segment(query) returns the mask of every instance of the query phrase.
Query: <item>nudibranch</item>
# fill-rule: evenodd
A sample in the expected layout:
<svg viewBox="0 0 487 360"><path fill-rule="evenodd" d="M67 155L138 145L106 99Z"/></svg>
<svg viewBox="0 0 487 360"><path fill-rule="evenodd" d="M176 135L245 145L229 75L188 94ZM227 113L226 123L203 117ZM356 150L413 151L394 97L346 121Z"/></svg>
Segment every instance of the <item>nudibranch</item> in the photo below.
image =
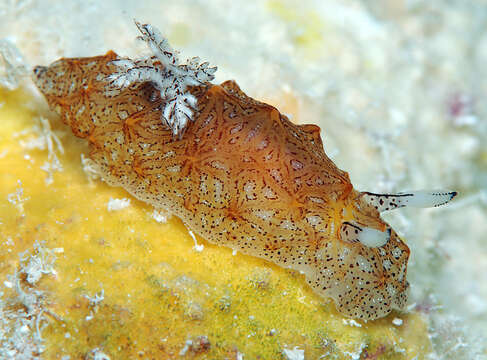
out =
<svg viewBox="0 0 487 360"><path fill-rule="evenodd" d="M194 58L181 65L176 53L158 31L149 25L136 24L154 55L135 61L120 57L112 51L103 56L83 58L63 58L46 67L39 66L34 69L33 79L51 107L72 130L75 136L88 140L91 157L104 180L114 186L121 186L137 198L179 216L190 229L209 241L300 271L317 294L334 300L338 310L346 316L367 320L383 317L395 309L402 309L406 303L408 284L406 277L409 248L380 216L381 212L405 206L438 206L452 199L456 192L413 192L394 194L379 194L355 191L346 172L339 169L325 154L318 125L295 125L274 107L247 96L234 81L226 81L219 85L212 84L214 69Z"/></svg>

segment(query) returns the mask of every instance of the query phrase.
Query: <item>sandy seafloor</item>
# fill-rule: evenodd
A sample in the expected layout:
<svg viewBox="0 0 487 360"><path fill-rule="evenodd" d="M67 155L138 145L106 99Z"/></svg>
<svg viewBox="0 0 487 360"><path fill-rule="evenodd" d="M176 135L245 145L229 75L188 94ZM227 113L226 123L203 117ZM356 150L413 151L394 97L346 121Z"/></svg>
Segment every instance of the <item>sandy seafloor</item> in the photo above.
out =
<svg viewBox="0 0 487 360"><path fill-rule="evenodd" d="M414 189L454 189L461 193L452 204L444 208L421 210L401 210L388 214L386 218L411 248L408 276L411 286L410 307L425 312L433 348L427 359L486 359L485 336L487 332L487 93L487 2L482 0L420 1L272 1L181 0L175 1L26 1L0 0L0 39L7 39L19 49L28 65L48 64L61 57L94 56L114 48L119 54L134 55L141 48L134 43L136 32L132 18L157 26L182 53L182 57L197 55L219 67L215 82L236 79L244 91L255 98L268 101L277 106L291 98L297 103L291 119L300 123L317 123L321 128L326 151L341 169L347 170L356 189L377 192L391 192ZM18 86L32 87L27 79Z"/></svg>

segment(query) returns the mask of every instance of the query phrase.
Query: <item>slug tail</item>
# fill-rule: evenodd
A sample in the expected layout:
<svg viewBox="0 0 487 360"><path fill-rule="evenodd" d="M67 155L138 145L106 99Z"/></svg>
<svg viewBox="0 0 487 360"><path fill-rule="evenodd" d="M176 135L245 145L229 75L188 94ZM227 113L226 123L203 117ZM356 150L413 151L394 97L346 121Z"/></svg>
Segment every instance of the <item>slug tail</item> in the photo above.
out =
<svg viewBox="0 0 487 360"><path fill-rule="evenodd" d="M105 84L103 80L109 72L110 64L117 56L114 52L109 52L105 56L101 56L89 58L73 58L71 59L63 58L55 62L48 67L42 66L36 66L33 71L32 79L38 88L45 97L48 103L50 108L60 115L64 123L71 127L74 134L79 137L84 138L88 137L93 129L96 118L94 113L90 110L106 92L104 88Z"/></svg>

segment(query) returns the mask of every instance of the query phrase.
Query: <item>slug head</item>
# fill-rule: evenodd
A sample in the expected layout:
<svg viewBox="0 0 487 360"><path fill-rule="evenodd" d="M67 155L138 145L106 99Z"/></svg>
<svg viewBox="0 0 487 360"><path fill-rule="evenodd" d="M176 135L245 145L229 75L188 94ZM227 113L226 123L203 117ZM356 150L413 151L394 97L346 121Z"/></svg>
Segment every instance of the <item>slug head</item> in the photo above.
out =
<svg viewBox="0 0 487 360"><path fill-rule="evenodd" d="M406 279L407 267L410 250L393 229L379 217L381 212L407 206L418 207L435 207L445 204L455 197L457 193L448 191L419 191L394 194L377 194L352 190L343 203L339 203L334 220L337 241L324 242L324 246L315 254L316 264L313 271L307 273L308 282L319 293L333 298L340 312L350 317L371 320L385 316L394 309L403 309L407 302L409 284Z"/></svg>
<svg viewBox="0 0 487 360"><path fill-rule="evenodd" d="M409 285L406 280L407 264L409 253L409 249L390 226L381 220L379 212L368 202L362 193L352 190L348 198L341 202L337 202L337 208L336 215L333 220L334 241L326 241L320 242L323 246L316 251L314 258L314 265L304 271L309 283L317 293L323 296L333 298L339 311L344 315L365 320L371 320L385 316L394 309L403 309L407 301L407 290Z"/></svg>

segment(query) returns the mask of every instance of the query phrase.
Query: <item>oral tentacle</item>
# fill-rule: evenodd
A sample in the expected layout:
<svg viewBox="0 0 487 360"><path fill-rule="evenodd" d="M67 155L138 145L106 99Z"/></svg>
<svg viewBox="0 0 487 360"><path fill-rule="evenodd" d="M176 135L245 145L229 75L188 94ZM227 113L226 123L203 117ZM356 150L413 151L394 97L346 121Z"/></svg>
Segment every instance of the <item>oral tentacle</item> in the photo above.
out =
<svg viewBox="0 0 487 360"><path fill-rule="evenodd" d="M359 242L368 247L380 247L385 245L389 241L391 234L390 228L388 228L384 231L382 231L367 227L362 227L356 224L349 222L344 222L340 229L340 236L341 240L350 243L357 243Z"/></svg>

